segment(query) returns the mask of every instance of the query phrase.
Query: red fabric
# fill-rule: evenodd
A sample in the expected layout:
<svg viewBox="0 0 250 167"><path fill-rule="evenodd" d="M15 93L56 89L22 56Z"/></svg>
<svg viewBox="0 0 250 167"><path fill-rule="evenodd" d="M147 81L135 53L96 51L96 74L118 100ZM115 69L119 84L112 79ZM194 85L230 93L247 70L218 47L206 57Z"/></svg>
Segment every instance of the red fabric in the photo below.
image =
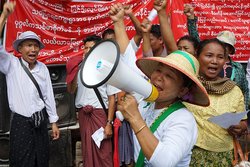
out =
<svg viewBox="0 0 250 167"><path fill-rule="evenodd" d="M6 31L4 43L5 47L8 52L13 52L12 42L16 39L20 32L23 32L28 30L36 32L40 37L46 46L40 53L38 60L48 64L64 64L68 58L83 54L84 48L82 39L94 34L101 34L104 29L113 28L110 17L101 17L108 15L110 6L114 3L120 2L124 4L133 6L133 12L141 16L137 18L141 21L144 17L148 15L153 8L153 0L132 0L126 1L122 0L106 1L99 1L95 0L89 1L79 0L75 1L71 0L16 0L16 5L15 10L8 18L6 25ZM250 46L247 32L250 28L249 19L249 0L239 0L237 4L228 0L224 0L222 5L222 0L215 0L211 1L205 0L168 0L168 4L167 11L171 12L170 17L171 24L176 42L181 37L188 33L187 29L182 25L186 25L186 17L183 13L177 11L183 11L185 3L191 3L195 8L196 14L198 18L198 29L201 39L209 39L215 37L221 29L233 30L237 37L241 42L237 42L236 47L237 53L231 57L236 61L243 61L247 62L250 57ZM130 39L134 36L136 32L133 28L128 28L127 33ZM129 27L133 26L131 19L125 19L125 25ZM158 23L158 16L152 21L153 25ZM227 13L234 13L239 12L237 15L227 15ZM211 30L208 31L208 27L216 27ZM214 14L211 13L211 7L213 7ZM239 28L234 27L236 23ZM1 0L2 4L5 1ZM57 18L58 15L62 18ZM210 7L204 7L205 5Z"/></svg>
<svg viewBox="0 0 250 167"><path fill-rule="evenodd" d="M80 131L82 146L82 154L84 167L113 167L112 147L112 143L111 139L104 139L101 143L101 144L100 148L97 147L94 141L91 136L97 130L101 127L105 128L106 124L107 118L105 111L102 109L93 108L93 107L89 106L85 106L80 110L78 114L79 118ZM90 111L91 109L92 108L92 111Z"/></svg>
<svg viewBox="0 0 250 167"><path fill-rule="evenodd" d="M119 119L117 118L115 118L114 123L114 148L113 161L114 167L120 167L119 154L118 140L119 134L119 127L122 125Z"/></svg>
<svg viewBox="0 0 250 167"><path fill-rule="evenodd" d="M66 65L67 74L66 79L67 84L70 84L72 82L76 75L79 69L79 65L82 61L83 59L82 55L80 56L76 56L69 59Z"/></svg>

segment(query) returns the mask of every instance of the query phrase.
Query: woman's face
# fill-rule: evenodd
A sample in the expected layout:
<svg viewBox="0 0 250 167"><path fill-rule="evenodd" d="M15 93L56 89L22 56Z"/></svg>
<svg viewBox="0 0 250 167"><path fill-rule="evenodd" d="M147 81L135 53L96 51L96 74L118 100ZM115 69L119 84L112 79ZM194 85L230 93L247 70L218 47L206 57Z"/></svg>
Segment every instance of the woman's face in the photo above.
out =
<svg viewBox="0 0 250 167"><path fill-rule="evenodd" d="M184 87L184 81L182 76L183 74L173 68L160 64L156 70L152 73L151 78L151 82L157 89L159 93L159 96L156 102L155 108L159 108L157 109L163 108L171 104L179 98L186 94L188 90L188 88Z"/></svg>
<svg viewBox="0 0 250 167"><path fill-rule="evenodd" d="M208 43L208 44L204 46L200 54L199 56L198 54L198 60L200 64L200 75L204 77L208 80L216 80L219 78L219 74L225 64L226 58L224 54L224 50L223 48L220 44L213 42L212 43Z"/></svg>
<svg viewBox="0 0 250 167"><path fill-rule="evenodd" d="M178 43L178 50L184 51L189 53L195 56L196 55L195 51L196 52L192 42L191 42L187 40L180 40Z"/></svg>

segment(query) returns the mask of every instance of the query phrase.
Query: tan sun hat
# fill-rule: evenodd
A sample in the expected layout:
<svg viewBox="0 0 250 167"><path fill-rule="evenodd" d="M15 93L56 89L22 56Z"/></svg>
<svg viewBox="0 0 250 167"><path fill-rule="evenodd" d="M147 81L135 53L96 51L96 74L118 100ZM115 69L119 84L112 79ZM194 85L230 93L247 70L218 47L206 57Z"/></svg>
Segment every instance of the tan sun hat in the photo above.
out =
<svg viewBox="0 0 250 167"><path fill-rule="evenodd" d="M37 34L32 31L26 31L22 33L18 36L18 37L13 43L13 47L18 53L18 46L24 41L28 39L32 39L37 40L39 44L39 48L42 49L44 48L44 45L41 41Z"/></svg>
<svg viewBox="0 0 250 167"><path fill-rule="evenodd" d="M179 71L188 77L194 82L190 89L190 90L183 98L182 96L182 100L193 104L204 106L209 106L210 102L207 92L205 88L202 84L197 77L199 72L199 63L197 59L189 53L181 51L180 52L179 50L172 53L165 57L151 57L138 59L136 62L137 65L146 76L150 78L151 75L155 70L160 63L165 64L163 65L169 66Z"/></svg>
<svg viewBox="0 0 250 167"><path fill-rule="evenodd" d="M235 49L234 45L236 44L236 40L235 35L233 32L225 30L226 31L223 31L219 32L216 38L222 42L223 42L230 45L232 49L232 53L230 54L234 54L235 53Z"/></svg>

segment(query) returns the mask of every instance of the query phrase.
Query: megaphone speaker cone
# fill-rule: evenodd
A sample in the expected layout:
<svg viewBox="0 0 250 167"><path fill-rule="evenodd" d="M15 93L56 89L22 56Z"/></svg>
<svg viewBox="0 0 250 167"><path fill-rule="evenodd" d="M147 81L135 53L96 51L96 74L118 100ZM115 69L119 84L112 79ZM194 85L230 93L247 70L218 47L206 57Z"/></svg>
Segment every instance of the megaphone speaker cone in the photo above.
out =
<svg viewBox="0 0 250 167"><path fill-rule="evenodd" d="M113 41L111 40L106 40L99 42L93 47L91 49L86 55L81 67L80 73L81 81L83 85L89 88L95 88L100 86L107 82L109 79L113 74L119 62L120 54L118 45Z"/></svg>

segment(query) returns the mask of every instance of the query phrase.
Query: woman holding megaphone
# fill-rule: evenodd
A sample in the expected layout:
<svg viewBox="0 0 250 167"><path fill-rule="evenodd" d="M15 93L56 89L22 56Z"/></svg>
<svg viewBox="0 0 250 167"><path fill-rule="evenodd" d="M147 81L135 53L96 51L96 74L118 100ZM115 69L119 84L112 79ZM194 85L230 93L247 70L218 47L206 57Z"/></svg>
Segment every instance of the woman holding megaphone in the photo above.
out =
<svg viewBox="0 0 250 167"><path fill-rule="evenodd" d="M184 101L203 106L209 106L209 99L206 91L200 82L197 77L199 70L199 64L195 57L185 52L180 51L176 51L165 57L153 57L140 59L136 61L137 67L149 78L151 83L157 88L159 95L155 102L151 103L143 101L138 104L134 96L127 94L123 97L118 107L125 119L129 122L132 129L133 129L134 149L134 154L136 166L152 166L157 167L180 166L189 166L191 155L191 151L197 139L197 128L195 120L191 112L190 113L182 103ZM119 45L122 59L125 62L132 68L136 68L134 60L135 60L135 55L126 33L123 20L124 14L124 9L120 3L112 5L110 12L110 16L114 23L114 28L116 35L116 39Z"/></svg>

